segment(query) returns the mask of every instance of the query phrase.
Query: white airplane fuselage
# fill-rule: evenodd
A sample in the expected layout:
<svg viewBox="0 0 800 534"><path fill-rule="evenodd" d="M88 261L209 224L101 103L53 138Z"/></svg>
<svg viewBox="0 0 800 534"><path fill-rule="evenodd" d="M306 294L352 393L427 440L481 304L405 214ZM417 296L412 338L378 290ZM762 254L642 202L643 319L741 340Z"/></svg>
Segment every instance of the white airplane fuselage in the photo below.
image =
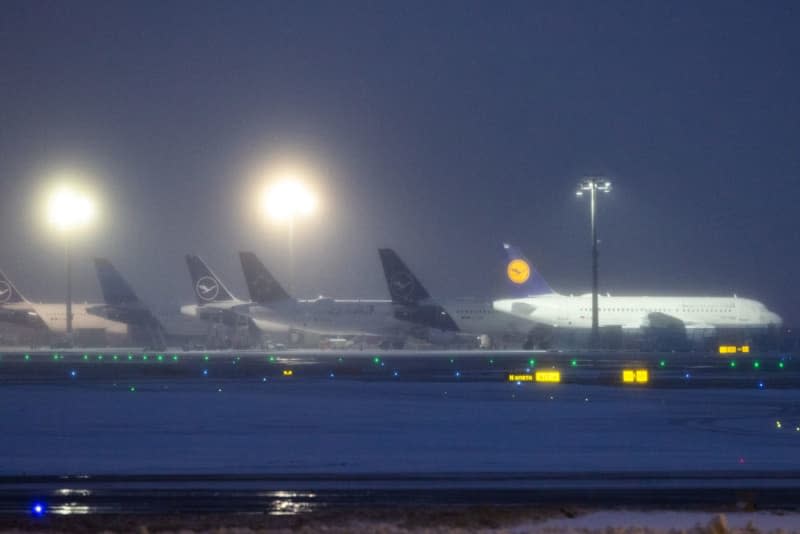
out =
<svg viewBox="0 0 800 534"><path fill-rule="evenodd" d="M600 295L598 299L598 326L618 326L624 329L635 329L661 325L671 322L680 322L688 329L738 328L742 329L765 328L772 325L777 326L783 324L780 316L770 311L760 302L750 299L734 297L654 297L643 296L616 297ZM590 294L578 296L567 296L555 294L495 300L493 306L494 310L537 324L568 328L590 328L592 323L592 299Z"/></svg>
<svg viewBox="0 0 800 534"><path fill-rule="evenodd" d="M389 335L399 335L409 330L410 324L395 317L392 301L379 299L342 299L320 298L319 299L277 302L266 305L253 304L249 306L246 313L253 321L256 326L263 331L278 333L298 330L321 335L341 335L345 336L364 335L384 336Z"/></svg>
<svg viewBox="0 0 800 534"><path fill-rule="evenodd" d="M52 333L66 333L66 314L65 303L47 303L21 302L3 305L4 309L23 312L32 312L37 315ZM80 330L101 329L110 334L128 335L128 328L126 324L114 321L92 314L86 311L90 308L103 305L97 304L76 303L72 304L72 326L74 330Z"/></svg>
<svg viewBox="0 0 800 534"><path fill-rule="evenodd" d="M530 328L530 324L527 320L499 311L493 307L493 301L471 300L464 300L443 301L442 306L456 324L461 332L478 335L488 335L494 337L508 335L518 335L525 334Z"/></svg>
<svg viewBox="0 0 800 534"><path fill-rule="evenodd" d="M320 298L319 299L278 301L268 305L238 300L197 305L187 305L180 308L183 314L195 317L210 319L222 312L233 312L249 319L262 332L273 334L287 334L293 331L298 331L327 336L392 335L399 336L409 330L410 324L395 317L394 308L390 300L376 299L342 299Z"/></svg>

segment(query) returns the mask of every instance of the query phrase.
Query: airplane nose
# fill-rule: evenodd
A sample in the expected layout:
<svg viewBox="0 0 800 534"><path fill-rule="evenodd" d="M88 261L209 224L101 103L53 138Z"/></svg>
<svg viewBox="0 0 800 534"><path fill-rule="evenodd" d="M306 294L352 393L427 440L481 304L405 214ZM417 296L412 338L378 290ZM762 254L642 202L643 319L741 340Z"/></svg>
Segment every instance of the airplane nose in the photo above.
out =
<svg viewBox="0 0 800 534"><path fill-rule="evenodd" d="M497 300L493 302L493 309L500 312L510 313L510 309L511 305L507 300Z"/></svg>
<svg viewBox="0 0 800 534"><path fill-rule="evenodd" d="M766 317L767 315L767 323L773 325L777 326L781 326L783 322L781 317L777 314L773 312L767 312Z"/></svg>

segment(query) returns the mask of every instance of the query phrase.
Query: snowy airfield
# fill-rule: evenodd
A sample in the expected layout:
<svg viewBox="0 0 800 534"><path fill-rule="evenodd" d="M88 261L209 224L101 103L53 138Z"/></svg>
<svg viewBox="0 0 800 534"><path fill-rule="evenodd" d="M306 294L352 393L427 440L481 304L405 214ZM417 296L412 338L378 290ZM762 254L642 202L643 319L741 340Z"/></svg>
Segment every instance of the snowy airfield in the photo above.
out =
<svg viewBox="0 0 800 534"><path fill-rule="evenodd" d="M0 366L0 508L7 512L25 506L31 495L45 495L64 513L136 508L135 495L115 493L120 487L162 491L176 507L225 506L225 499L207 497L222 494L242 510L285 505L296 513L332 502L431 504L516 504L595 495L633 502L690 502L734 505L742 492L760 491L762 507L796 505L800 476L800 392L793 364L778 371L775 359L763 359L763 368L753 369L753 360L739 360L740 370L732 381L728 363L682 362L673 357L659 370L659 358L651 359L652 379L650 384L622 385L617 378L619 362L602 366L563 358L554 363L539 355L534 366L560 367L569 379L560 384L519 383L506 380L508 371L525 372L520 354L449 358L446 354L427 364L391 356L310 358L306 355L220 355L208 357L183 355L128 364L74 354L59 358L5 356ZM179 492L199 489L211 491L179 506Z"/></svg>

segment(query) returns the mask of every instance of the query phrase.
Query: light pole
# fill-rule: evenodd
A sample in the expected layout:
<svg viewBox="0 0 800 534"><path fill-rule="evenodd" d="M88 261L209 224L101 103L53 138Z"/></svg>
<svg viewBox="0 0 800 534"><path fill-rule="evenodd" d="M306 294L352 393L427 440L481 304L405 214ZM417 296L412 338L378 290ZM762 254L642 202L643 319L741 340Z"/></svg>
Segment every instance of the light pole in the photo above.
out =
<svg viewBox="0 0 800 534"><path fill-rule="evenodd" d="M317 199L313 192L302 182L292 176L287 176L280 179L267 188L264 198L264 208L269 218L287 224L288 246L288 263L289 267L288 290L292 295L294 275L294 238L296 219L303 216L307 216L313 213L317 205Z"/></svg>
<svg viewBox="0 0 800 534"><path fill-rule="evenodd" d="M66 333L68 341L72 341L73 324L72 299L71 234L87 225L94 218L95 210L93 202L86 193L68 186L63 186L54 190L48 199L47 212L48 222L64 236L66 272Z"/></svg>
<svg viewBox="0 0 800 534"><path fill-rule="evenodd" d="M596 217L596 200L597 192L609 193L611 190L611 182L607 179L603 177L586 177L579 185L576 195L582 197L584 192L588 192L590 196L590 212L591 228L592 250L592 311L591 344L593 347L597 346L598 340L599 321L598 298L598 247Z"/></svg>

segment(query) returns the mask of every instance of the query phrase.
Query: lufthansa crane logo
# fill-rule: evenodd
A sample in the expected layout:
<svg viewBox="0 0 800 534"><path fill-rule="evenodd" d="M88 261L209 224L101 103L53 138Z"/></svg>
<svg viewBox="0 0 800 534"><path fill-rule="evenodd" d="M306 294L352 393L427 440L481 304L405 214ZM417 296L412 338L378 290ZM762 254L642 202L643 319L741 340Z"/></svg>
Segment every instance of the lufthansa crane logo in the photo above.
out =
<svg viewBox="0 0 800 534"><path fill-rule="evenodd" d="M392 292L399 297L406 298L410 297L414 289L414 279L406 272L401 272L393 274L390 284L391 284Z"/></svg>
<svg viewBox="0 0 800 534"><path fill-rule="evenodd" d="M530 266L525 260L517 258L510 261L507 267L507 275L510 281L518 285L524 284L530 277Z"/></svg>
<svg viewBox="0 0 800 534"><path fill-rule="evenodd" d="M208 302L212 301L217 297L219 290L219 285L216 280L208 276L203 276L196 282L195 291L198 297L203 300Z"/></svg>
<svg viewBox="0 0 800 534"><path fill-rule="evenodd" d="M7 303L11 298L12 292L9 284L4 281L0 281L0 304Z"/></svg>

